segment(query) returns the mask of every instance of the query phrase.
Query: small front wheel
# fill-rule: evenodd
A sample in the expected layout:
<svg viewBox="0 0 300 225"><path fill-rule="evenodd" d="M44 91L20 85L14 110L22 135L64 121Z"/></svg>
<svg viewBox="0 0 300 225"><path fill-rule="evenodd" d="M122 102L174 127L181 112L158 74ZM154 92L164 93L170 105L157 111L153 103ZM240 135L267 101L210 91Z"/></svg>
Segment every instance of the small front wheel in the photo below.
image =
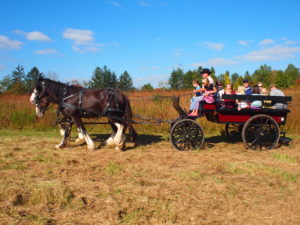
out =
<svg viewBox="0 0 300 225"><path fill-rule="evenodd" d="M189 119L184 119L175 123L172 128L170 133L172 145L177 149L181 151L190 150L200 150L204 143L204 134L203 130L199 124L193 120Z"/></svg>

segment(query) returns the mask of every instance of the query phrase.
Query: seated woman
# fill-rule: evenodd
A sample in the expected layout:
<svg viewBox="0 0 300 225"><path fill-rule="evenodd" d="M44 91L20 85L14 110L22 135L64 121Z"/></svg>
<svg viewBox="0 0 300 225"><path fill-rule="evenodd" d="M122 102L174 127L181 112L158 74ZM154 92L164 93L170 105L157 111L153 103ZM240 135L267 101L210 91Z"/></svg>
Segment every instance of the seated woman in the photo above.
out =
<svg viewBox="0 0 300 225"><path fill-rule="evenodd" d="M250 108L255 109L260 109L262 106L262 101L258 100L253 101L250 105ZM252 89L252 95L261 95L260 92L258 85L254 85Z"/></svg>
<svg viewBox="0 0 300 225"><path fill-rule="evenodd" d="M238 105L238 110L240 111L242 109L249 108L249 104L247 100L236 100L236 102ZM244 86L240 86L239 85L237 94L240 95L245 95L245 88Z"/></svg>
<svg viewBox="0 0 300 225"><path fill-rule="evenodd" d="M236 101L233 99L224 99L224 106L228 108L232 108L236 107ZM224 94L231 95L236 95L236 93L233 89L233 85L232 84L228 84L227 83L226 88L224 92Z"/></svg>
<svg viewBox="0 0 300 225"><path fill-rule="evenodd" d="M214 101L214 93L218 92L217 91L213 84L210 84L208 79L206 78L205 78L202 80L203 88L196 91L205 91L205 92L202 96L198 98L194 105L194 107L192 110L192 112L187 116L198 116L198 111L200 111L201 113L204 104L207 103L213 103Z"/></svg>

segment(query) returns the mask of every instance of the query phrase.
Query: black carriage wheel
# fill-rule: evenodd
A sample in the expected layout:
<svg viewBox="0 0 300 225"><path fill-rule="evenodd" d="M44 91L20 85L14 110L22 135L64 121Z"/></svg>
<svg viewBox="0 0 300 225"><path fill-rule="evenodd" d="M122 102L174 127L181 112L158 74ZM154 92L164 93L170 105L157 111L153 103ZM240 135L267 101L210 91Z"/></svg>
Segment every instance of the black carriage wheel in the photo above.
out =
<svg viewBox="0 0 300 225"><path fill-rule="evenodd" d="M246 121L242 130L242 139L245 145L248 149L256 150L259 149L259 150L266 149L273 149L278 143L280 136L280 131L279 126L275 120L271 117L267 115L261 114L252 117Z"/></svg>
<svg viewBox="0 0 300 225"><path fill-rule="evenodd" d="M204 143L204 134L203 130L199 124L193 120L189 119L183 119L174 124L172 128L170 133L172 145L177 149L182 151L187 150L196 150L201 149Z"/></svg>
<svg viewBox="0 0 300 225"><path fill-rule="evenodd" d="M225 134L227 138L231 141L239 141L241 140L241 136L243 125L235 124L226 124L225 127Z"/></svg>

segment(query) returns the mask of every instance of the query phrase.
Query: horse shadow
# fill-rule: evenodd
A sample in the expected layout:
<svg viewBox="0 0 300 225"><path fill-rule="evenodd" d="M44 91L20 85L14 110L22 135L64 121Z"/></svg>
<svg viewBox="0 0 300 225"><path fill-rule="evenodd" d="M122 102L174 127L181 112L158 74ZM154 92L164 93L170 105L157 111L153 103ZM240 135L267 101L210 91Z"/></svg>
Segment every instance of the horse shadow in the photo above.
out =
<svg viewBox="0 0 300 225"><path fill-rule="evenodd" d="M154 135L144 134L140 134L138 135L137 146L143 146L157 143L167 140L161 135ZM95 141L99 143L99 142L101 143L99 147L103 146L104 142L110 137L110 134L90 134L91 138ZM126 148L126 151L131 150L136 148L136 146L130 146ZM126 141L130 143L131 142L128 137L127 135L126 137Z"/></svg>

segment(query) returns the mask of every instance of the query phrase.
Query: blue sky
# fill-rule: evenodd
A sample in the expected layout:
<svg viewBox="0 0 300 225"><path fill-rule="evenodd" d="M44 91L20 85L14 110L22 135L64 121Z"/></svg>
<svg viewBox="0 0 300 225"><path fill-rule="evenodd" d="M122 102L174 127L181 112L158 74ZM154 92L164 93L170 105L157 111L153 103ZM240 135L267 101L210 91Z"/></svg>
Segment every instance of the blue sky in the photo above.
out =
<svg viewBox="0 0 300 225"><path fill-rule="evenodd" d="M195 69L199 66L207 67L214 66L218 75L228 70L232 73L236 72L243 75L247 70L251 73L261 65L265 64L270 65L274 69L285 69L290 62L300 68L300 1L294 0L259 0L245 1L231 0L222 1L182 0L75 0L41 0L37 1L1 0L0 17L0 79L11 72L18 64L22 64L27 72L35 65L44 73L56 73L60 81L83 80L89 80L95 67L106 65L118 75L127 70L133 79L136 88L150 81L156 87L160 81L166 81L173 68L181 67L186 71L190 69Z"/></svg>

